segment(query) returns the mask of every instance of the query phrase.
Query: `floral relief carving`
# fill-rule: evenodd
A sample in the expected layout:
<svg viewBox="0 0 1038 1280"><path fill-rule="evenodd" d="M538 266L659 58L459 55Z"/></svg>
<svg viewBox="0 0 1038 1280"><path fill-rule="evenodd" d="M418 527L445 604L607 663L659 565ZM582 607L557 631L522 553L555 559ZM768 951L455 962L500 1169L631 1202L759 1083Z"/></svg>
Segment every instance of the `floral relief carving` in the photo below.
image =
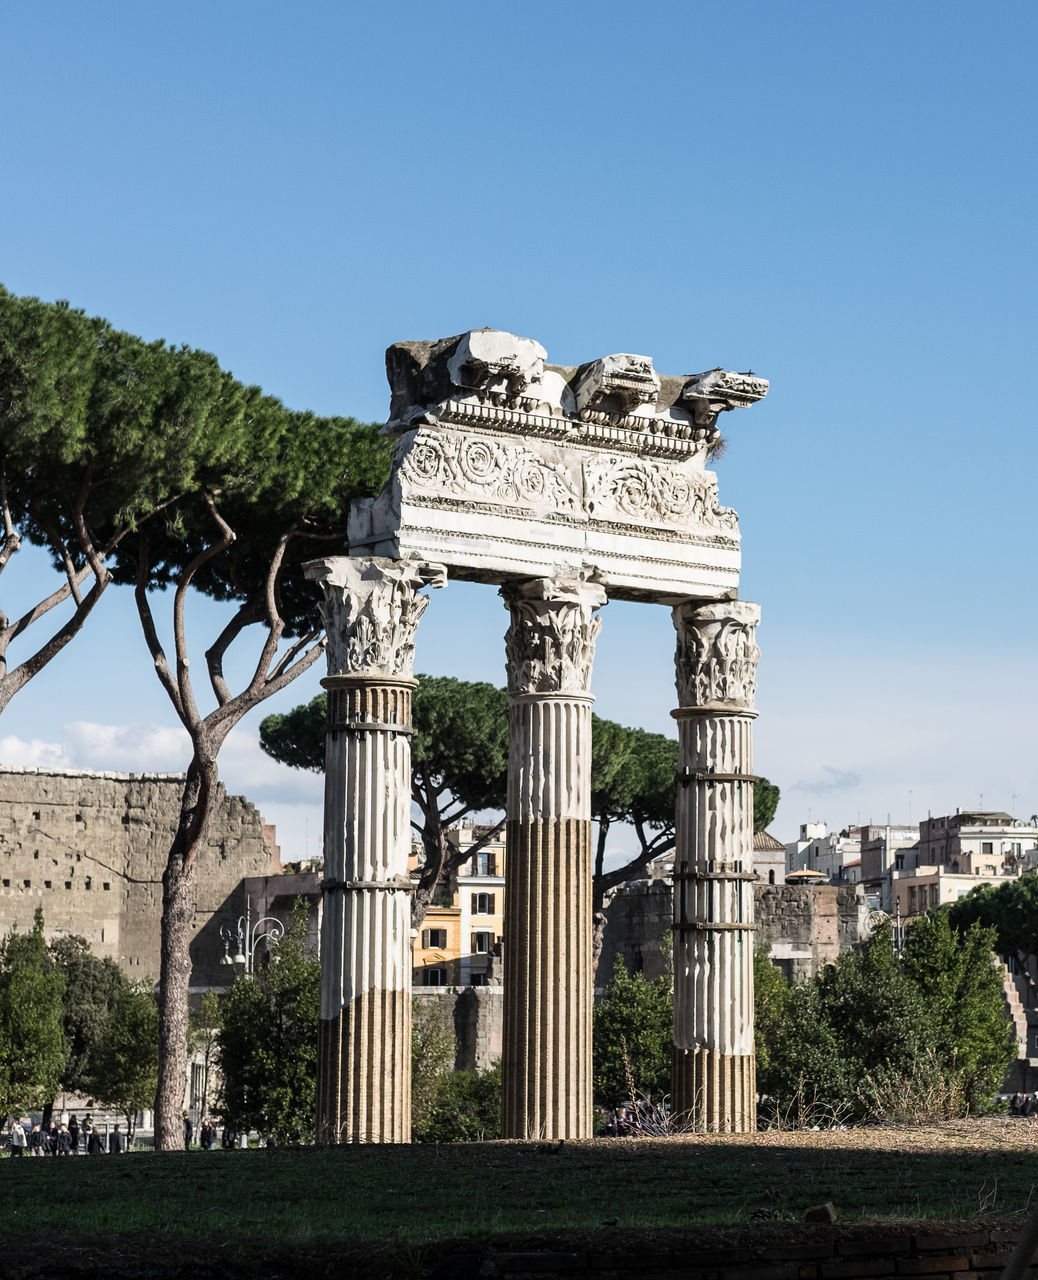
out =
<svg viewBox="0 0 1038 1280"><path fill-rule="evenodd" d="M760 653L754 636L760 617L759 605L736 601L702 605L686 604L675 607L672 615L677 632L676 681L679 706L725 706L752 710L756 689L756 671Z"/></svg>
<svg viewBox="0 0 1038 1280"><path fill-rule="evenodd" d="M606 593L600 585L583 577L569 579L545 578L509 584L500 590L511 615L511 623L506 634L506 663L509 693L513 695L536 693L588 693L596 643L601 623L595 612L605 603Z"/></svg>
<svg viewBox="0 0 1038 1280"><path fill-rule="evenodd" d="M735 529L739 518L733 509L719 506L716 479L711 475L638 459L609 457L584 462L585 504L588 514L603 519L632 519L636 521L684 526L703 526L720 529Z"/></svg>
<svg viewBox="0 0 1038 1280"><path fill-rule="evenodd" d="M417 489L494 500L509 505L549 506L562 511L573 511L580 507L580 498L564 468L541 457L533 450L521 445L504 444L488 437L474 437L440 430L435 434L422 432L413 444L400 469L401 477Z"/></svg>

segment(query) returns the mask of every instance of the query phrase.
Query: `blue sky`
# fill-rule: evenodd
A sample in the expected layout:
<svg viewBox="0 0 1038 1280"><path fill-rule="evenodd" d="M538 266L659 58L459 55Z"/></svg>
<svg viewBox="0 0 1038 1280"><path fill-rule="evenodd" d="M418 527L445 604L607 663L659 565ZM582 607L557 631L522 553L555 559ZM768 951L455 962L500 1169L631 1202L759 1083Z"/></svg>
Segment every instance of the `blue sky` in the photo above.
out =
<svg viewBox="0 0 1038 1280"><path fill-rule="evenodd" d="M757 766L784 790L774 833L788 840L802 821L905 820L982 803L1026 816L1038 809L1034 740L1035 540L1035 173L1033 67L1038 11L1033 3L886 2L477 4L183 3L176 6L39 2L0 13L1 282L15 292L68 300L124 329L212 350L231 371L297 407L381 420L388 407L382 352L389 343L490 325L535 338L562 364L623 350L651 355L662 373L750 367L772 380L765 403L721 419L730 447L718 467L721 500L741 513L744 596L762 604ZM0 722L0 758L12 763L58 760L84 768L178 767L184 750L125 601L113 594L60 661L16 698ZM672 630L665 609L612 603L605 609L594 687L601 715L670 731ZM419 633L420 670L502 681L504 612L492 589L453 584L436 596ZM317 851L320 781L275 770L254 747L256 716L227 745L223 776L280 824L287 857ZM0 589L6 608L26 597L46 566L30 556ZM313 696L317 675L280 698L280 707ZM197 610L203 638L213 615Z"/></svg>

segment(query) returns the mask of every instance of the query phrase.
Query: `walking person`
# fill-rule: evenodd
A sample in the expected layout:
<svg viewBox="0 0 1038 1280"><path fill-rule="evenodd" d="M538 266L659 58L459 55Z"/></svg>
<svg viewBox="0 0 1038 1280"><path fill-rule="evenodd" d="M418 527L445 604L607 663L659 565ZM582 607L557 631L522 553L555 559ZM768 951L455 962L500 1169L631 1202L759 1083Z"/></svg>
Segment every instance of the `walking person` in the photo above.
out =
<svg viewBox="0 0 1038 1280"><path fill-rule="evenodd" d="M97 1155L104 1154L104 1146L102 1138L96 1126L91 1125L88 1132L87 1145L87 1151L88 1155Z"/></svg>
<svg viewBox="0 0 1038 1280"><path fill-rule="evenodd" d="M72 1150L71 1135L68 1126L63 1123L58 1130L56 1142L56 1155L66 1156L70 1155Z"/></svg>
<svg viewBox="0 0 1038 1280"><path fill-rule="evenodd" d="M193 1125L188 1110L184 1109L183 1114L184 1148L187 1152L190 1148L193 1135Z"/></svg>
<svg viewBox="0 0 1038 1280"><path fill-rule="evenodd" d="M79 1148L79 1124L74 1112L69 1117L68 1128L71 1141L71 1154L77 1155Z"/></svg>
<svg viewBox="0 0 1038 1280"><path fill-rule="evenodd" d="M39 1124L35 1124L32 1128L29 1137L29 1146L30 1154L35 1157L43 1155L43 1133Z"/></svg>
<svg viewBox="0 0 1038 1280"><path fill-rule="evenodd" d="M123 1154L125 1149L124 1144L124 1136L120 1131L119 1123L116 1123L109 1137L109 1153L114 1155Z"/></svg>

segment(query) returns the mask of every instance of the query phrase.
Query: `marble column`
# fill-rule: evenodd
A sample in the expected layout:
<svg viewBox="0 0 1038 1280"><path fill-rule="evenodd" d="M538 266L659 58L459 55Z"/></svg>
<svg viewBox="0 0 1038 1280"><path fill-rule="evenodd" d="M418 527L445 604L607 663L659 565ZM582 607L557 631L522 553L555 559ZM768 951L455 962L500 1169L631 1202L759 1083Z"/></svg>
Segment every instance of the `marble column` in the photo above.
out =
<svg viewBox="0 0 1038 1280"><path fill-rule="evenodd" d="M679 764L677 782L674 905L674 1031L672 1104L676 1113L688 1113L699 1131L746 1132L756 1129L753 1021L753 792L752 725L758 651L754 633L761 612L756 604L733 602L679 605L672 612L677 635L676 665L678 700Z"/></svg>
<svg viewBox="0 0 1038 1280"><path fill-rule="evenodd" d="M444 568L411 560L337 557L306 564L307 575L322 586L329 675L322 682L328 693L320 1011L317 1082L317 1138L323 1144L411 1141L411 882L408 875L411 829L410 757L413 638L429 598L416 593L423 584L445 585Z"/></svg>
<svg viewBox="0 0 1038 1280"><path fill-rule="evenodd" d="M510 731L507 809L507 884L504 927L503 1136L524 1139L587 1138L592 1132L591 1065L591 848L590 811L591 715L590 677L600 620L592 614L606 602L604 588L580 575L572 578L541 578L507 585L501 590L512 619L506 638Z"/></svg>

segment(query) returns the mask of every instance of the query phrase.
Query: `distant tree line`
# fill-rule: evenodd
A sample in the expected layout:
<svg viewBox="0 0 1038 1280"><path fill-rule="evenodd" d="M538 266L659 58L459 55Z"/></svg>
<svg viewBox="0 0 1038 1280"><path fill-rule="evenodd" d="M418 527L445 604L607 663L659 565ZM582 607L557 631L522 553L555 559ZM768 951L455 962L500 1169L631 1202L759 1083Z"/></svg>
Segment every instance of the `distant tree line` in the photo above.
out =
<svg viewBox="0 0 1038 1280"><path fill-rule="evenodd" d="M790 985L761 949L755 956L755 1042L758 1092L766 1096L769 1119L790 1124L949 1118L989 1111L1015 1055L1014 1034L1004 1011L1002 969L993 955L996 931L973 923L958 929L947 911L935 911L910 923L901 955L894 950L889 922L879 927L864 944L847 952L809 981ZM642 973L629 974L620 959L595 1016L595 1101L612 1107L636 1094L657 1099L669 1088L672 1012L669 977L648 981Z"/></svg>

